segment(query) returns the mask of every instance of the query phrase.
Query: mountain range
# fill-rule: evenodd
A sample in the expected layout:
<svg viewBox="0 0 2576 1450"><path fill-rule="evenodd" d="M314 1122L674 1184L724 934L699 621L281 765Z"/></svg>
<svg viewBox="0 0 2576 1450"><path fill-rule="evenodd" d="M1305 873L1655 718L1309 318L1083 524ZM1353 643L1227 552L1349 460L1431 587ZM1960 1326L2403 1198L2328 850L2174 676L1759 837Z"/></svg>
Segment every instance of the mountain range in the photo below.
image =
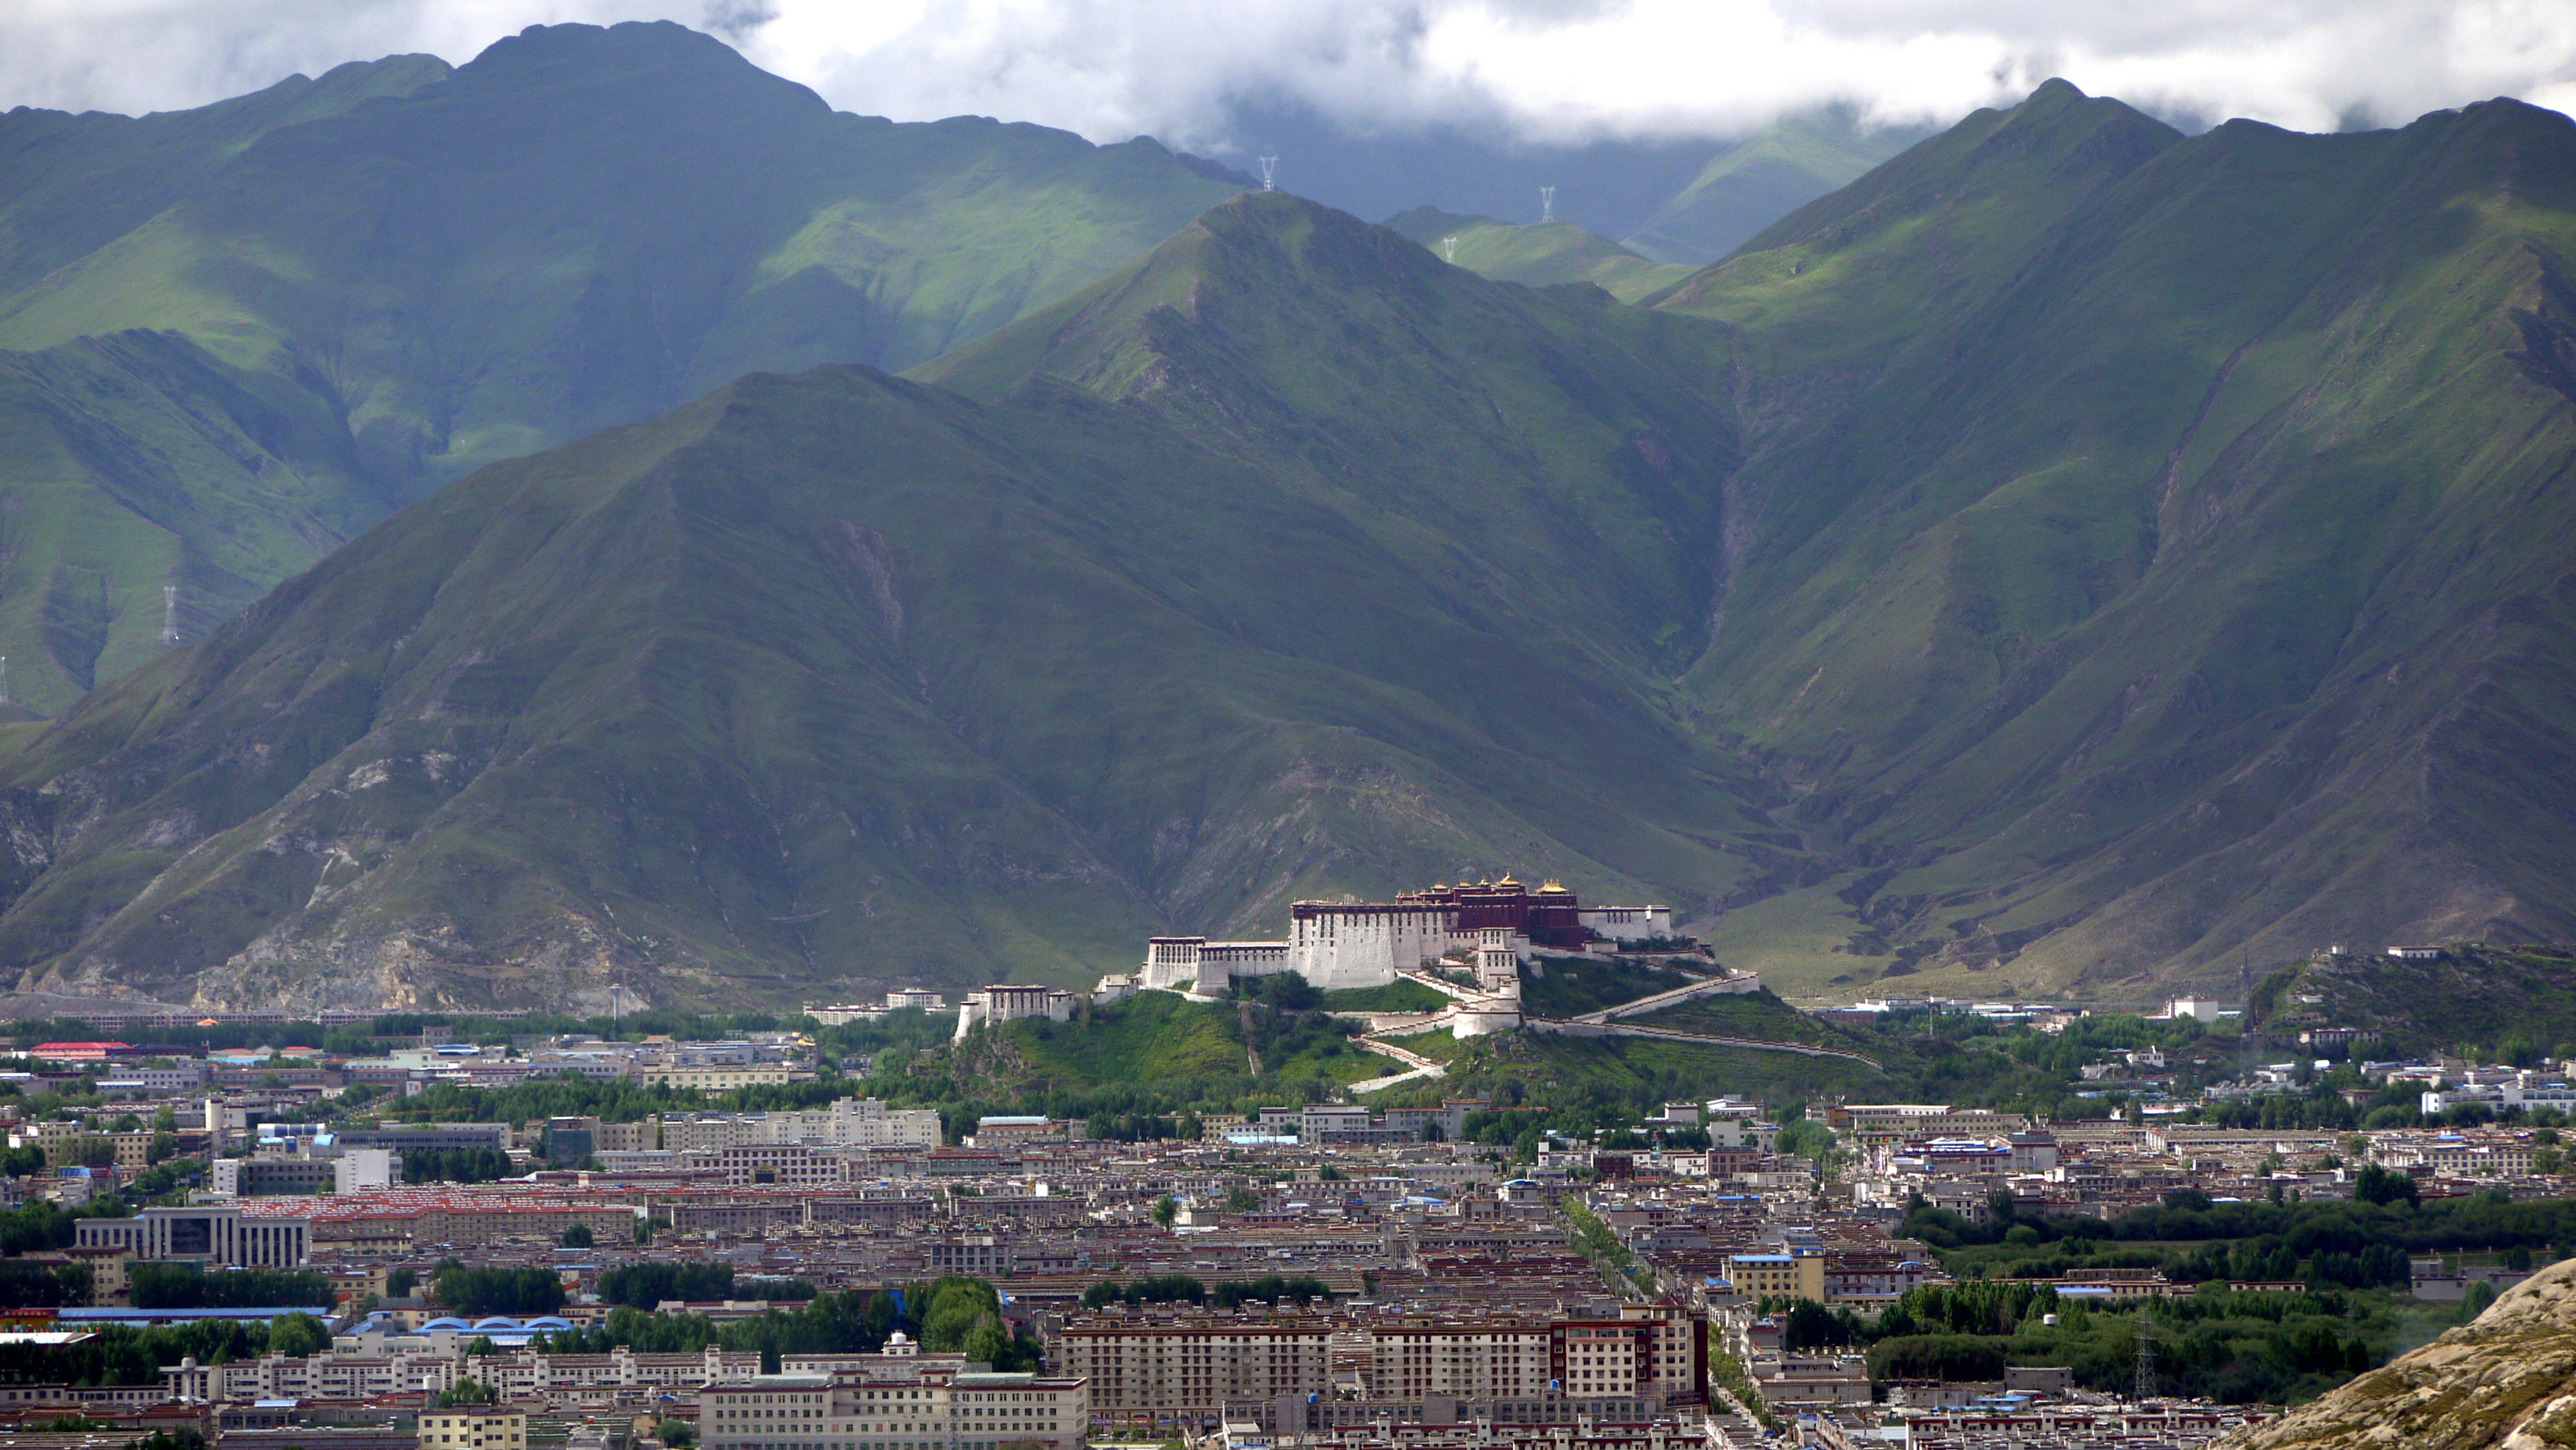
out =
<svg viewBox="0 0 2576 1450"><path fill-rule="evenodd" d="M2195 137L2060 82L1921 142L1695 272L1582 236L1425 211L1383 228L1143 144L1103 150L1027 127L862 123L744 67L734 80L823 135L1040 158L955 204L1005 239L1012 208L1116 193L1078 266L1051 237L1023 246L1058 269L986 297L992 259L929 240L896 262L860 243L794 270L745 223L728 267L681 275L592 239L525 270L450 235L406 264L477 326L374 322L369 423L283 324L320 297L386 297L286 254L388 267L338 210L175 200L10 294L0 329L31 367L168 375L158 432L89 410L103 456L147 456L131 439L213 437L201 397L229 387L269 490L197 488L321 557L194 643L128 663L54 722L3 726L0 957L23 989L316 1005L803 997L912 981L1087 980L1156 931L1273 932L1288 899L1514 870L1613 898L1651 897L1784 990L2143 996L2177 982L2232 983L2331 939L2567 936L2570 922L2570 463L2576 459L2575 126L2509 100L2332 138L2235 122ZM119 152L134 177L227 177L267 146L322 146L336 126L473 128L475 67L535 66L516 103L574 133L601 54L695 55L713 43L666 26L525 36L452 73L417 61L324 78L265 104L331 113L263 131L220 167ZM592 358L594 381L469 390L443 430L422 431L396 367L440 337L526 359ZM257 216L265 239L215 249L283 280L222 295L286 301L183 317L161 227L209 214ZM886 217L939 214L928 165ZM27 320L110 314L116 328L35 336ZM573 202L517 235L561 240ZM12 192L61 209L78 186Z"/></svg>

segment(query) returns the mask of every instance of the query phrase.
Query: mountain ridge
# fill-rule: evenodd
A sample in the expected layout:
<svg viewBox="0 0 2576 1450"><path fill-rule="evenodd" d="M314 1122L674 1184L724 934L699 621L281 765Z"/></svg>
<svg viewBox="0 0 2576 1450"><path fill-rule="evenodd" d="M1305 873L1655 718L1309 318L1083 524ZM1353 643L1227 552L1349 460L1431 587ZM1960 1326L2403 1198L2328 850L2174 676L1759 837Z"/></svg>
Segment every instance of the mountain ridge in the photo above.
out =
<svg viewBox="0 0 2576 1450"><path fill-rule="evenodd" d="M1146 140L1099 148L1067 133L968 118L912 126L832 112L811 90L760 71L713 37L663 23L529 28L454 69L427 57L393 57L196 111L135 119L16 111L1 118L0 348L36 376L81 369L90 382L71 423L58 396L29 399L0 429L33 441L0 457L0 486L58 524L22 535L0 578L0 651L18 661L14 697L52 712L163 648L163 587L176 587L179 634L194 637L375 520L483 464L668 411L744 372L849 360L905 366L1129 261L1243 182ZM306 454L267 452L241 395L339 424L332 467L308 476ZM86 338L161 333L204 386L174 394L168 366L125 378L98 368ZM233 419L183 467L137 458L174 412ZM276 493L281 478L323 527L292 513L211 519L229 498ZM148 487L170 506L138 517L118 498ZM73 658L55 653L65 627L85 643Z"/></svg>

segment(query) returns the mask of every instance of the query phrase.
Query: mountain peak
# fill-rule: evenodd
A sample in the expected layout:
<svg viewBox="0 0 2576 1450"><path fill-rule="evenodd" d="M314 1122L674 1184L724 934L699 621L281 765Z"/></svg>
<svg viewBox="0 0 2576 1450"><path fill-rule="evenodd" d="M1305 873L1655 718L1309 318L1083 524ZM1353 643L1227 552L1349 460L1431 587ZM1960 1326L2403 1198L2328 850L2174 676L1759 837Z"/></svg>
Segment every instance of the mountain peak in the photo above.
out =
<svg viewBox="0 0 2576 1450"><path fill-rule="evenodd" d="M1183 326L1228 331L1222 317L1247 326L1256 313L1272 323L1290 313L1344 308L1365 297L1374 305L1417 305L1441 287L1483 285L1392 231L1290 193L1246 191L1210 207L1180 232L1125 269L1007 328L924 365L913 376L988 401L1008 395L1039 374L1053 374L1110 397L1123 397L1167 373L1156 361L1179 342Z"/></svg>
<svg viewBox="0 0 2576 1450"><path fill-rule="evenodd" d="M460 70L460 74L484 80L579 86L634 86L645 73L658 85L683 76L695 82L791 96L817 110L829 110L828 104L809 88L763 71L718 38L668 20L622 22L608 26L583 23L534 25L491 44Z"/></svg>
<svg viewBox="0 0 2576 1450"><path fill-rule="evenodd" d="M2093 99L2075 85L2061 77L2051 77L2040 84L2022 102L2022 106L2061 107Z"/></svg>

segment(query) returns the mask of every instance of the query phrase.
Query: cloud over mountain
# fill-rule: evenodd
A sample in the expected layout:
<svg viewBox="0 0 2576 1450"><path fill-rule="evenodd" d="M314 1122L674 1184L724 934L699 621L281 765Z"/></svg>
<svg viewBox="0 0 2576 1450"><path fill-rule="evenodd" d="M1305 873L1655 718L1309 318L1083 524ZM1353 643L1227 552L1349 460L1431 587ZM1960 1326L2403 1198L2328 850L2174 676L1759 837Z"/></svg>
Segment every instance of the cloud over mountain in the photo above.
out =
<svg viewBox="0 0 2576 1450"><path fill-rule="evenodd" d="M1141 133L1224 152L1238 107L1295 104L1357 131L1468 123L1528 142L1738 133L1818 104L1846 104L1883 123L1942 123L2057 74L2188 123L2244 116L2306 131L2397 121L2503 93L2564 110L2576 105L2576 10L2544 0L2292 0L2269 6L2190 0L2158 6L1937 0L1279 0L942 0L390 0L23 0L0 17L0 104L139 111L200 104L300 72L399 51L429 51L459 62L502 34L539 22L672 18L723 34L761 66L810 84L839 108L912 120L971 112L1062 126L1104 141Z"/></svg>

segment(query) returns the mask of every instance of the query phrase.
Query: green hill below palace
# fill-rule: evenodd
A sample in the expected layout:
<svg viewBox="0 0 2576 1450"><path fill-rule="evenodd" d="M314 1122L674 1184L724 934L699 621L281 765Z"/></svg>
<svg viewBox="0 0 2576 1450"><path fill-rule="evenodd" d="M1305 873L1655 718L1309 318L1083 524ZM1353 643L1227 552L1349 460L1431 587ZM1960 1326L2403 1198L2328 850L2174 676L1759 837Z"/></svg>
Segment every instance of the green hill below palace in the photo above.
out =
<svg viewBox="0 0 2576 1450"><path fill-rule="evenodd" d="M1065 1024L1030 1019L979 1030L964 1043L913 1054L892 1090L946 1102L1037 1103L1056 1097L1050 1111L1089 1111L1131 1089L1149 1112L1238 1111L1247 1100L1279 1101L1403 1072L1403 1064L1352 1044L1358 1026L1315 1011L1281 1011L1260 1002L1192 1002L1172 993L1150 992L1082 1012ZM1912 1081L1913 1055L1905 1045L1869 1034L1846 1033L1763 993L1717 1000L1711 1011L1723 1025L1661 1023L1770 1041L1807 1043L1863 1053L1887 1062L1895 1075L1857 1063L1713 1045L1639 1038L1578 1038L1523 1030L1460 1041L1441 1031L1396 1039L1403 1048L1444 1065L1447 1077L1394 1084L1378 1102L1435 1103L1445 1096L1478 1096L1501 1102L1546 1101L1575 1118L1586 1103L1601 1105L1625 1122L1666 1102L1737 1094L1775 1105L1827 1095L1880 1092ZM1573 969L1579 978L1601 976L1596 969Z"/></svg>
<svg viewBox="0 0 2576 1450"><path fill-rule="evenodd" d="M760 71L715 39L666 24L531 28L457 68L423 55L346 66L214 106L138 118L19 110L0 116L0 495L8 499L8 548L0 560L0 643L12 698L53 714L161 651L165 587L176 588L179 634L192 640L398 507L480 466L665 412L749 371L852 361L898 369L940 353L1128 262L1237 189L1239 179L1142 141L1099 148L1067 133L974 118L901 125L832 111L808 90Z"/></svg>

